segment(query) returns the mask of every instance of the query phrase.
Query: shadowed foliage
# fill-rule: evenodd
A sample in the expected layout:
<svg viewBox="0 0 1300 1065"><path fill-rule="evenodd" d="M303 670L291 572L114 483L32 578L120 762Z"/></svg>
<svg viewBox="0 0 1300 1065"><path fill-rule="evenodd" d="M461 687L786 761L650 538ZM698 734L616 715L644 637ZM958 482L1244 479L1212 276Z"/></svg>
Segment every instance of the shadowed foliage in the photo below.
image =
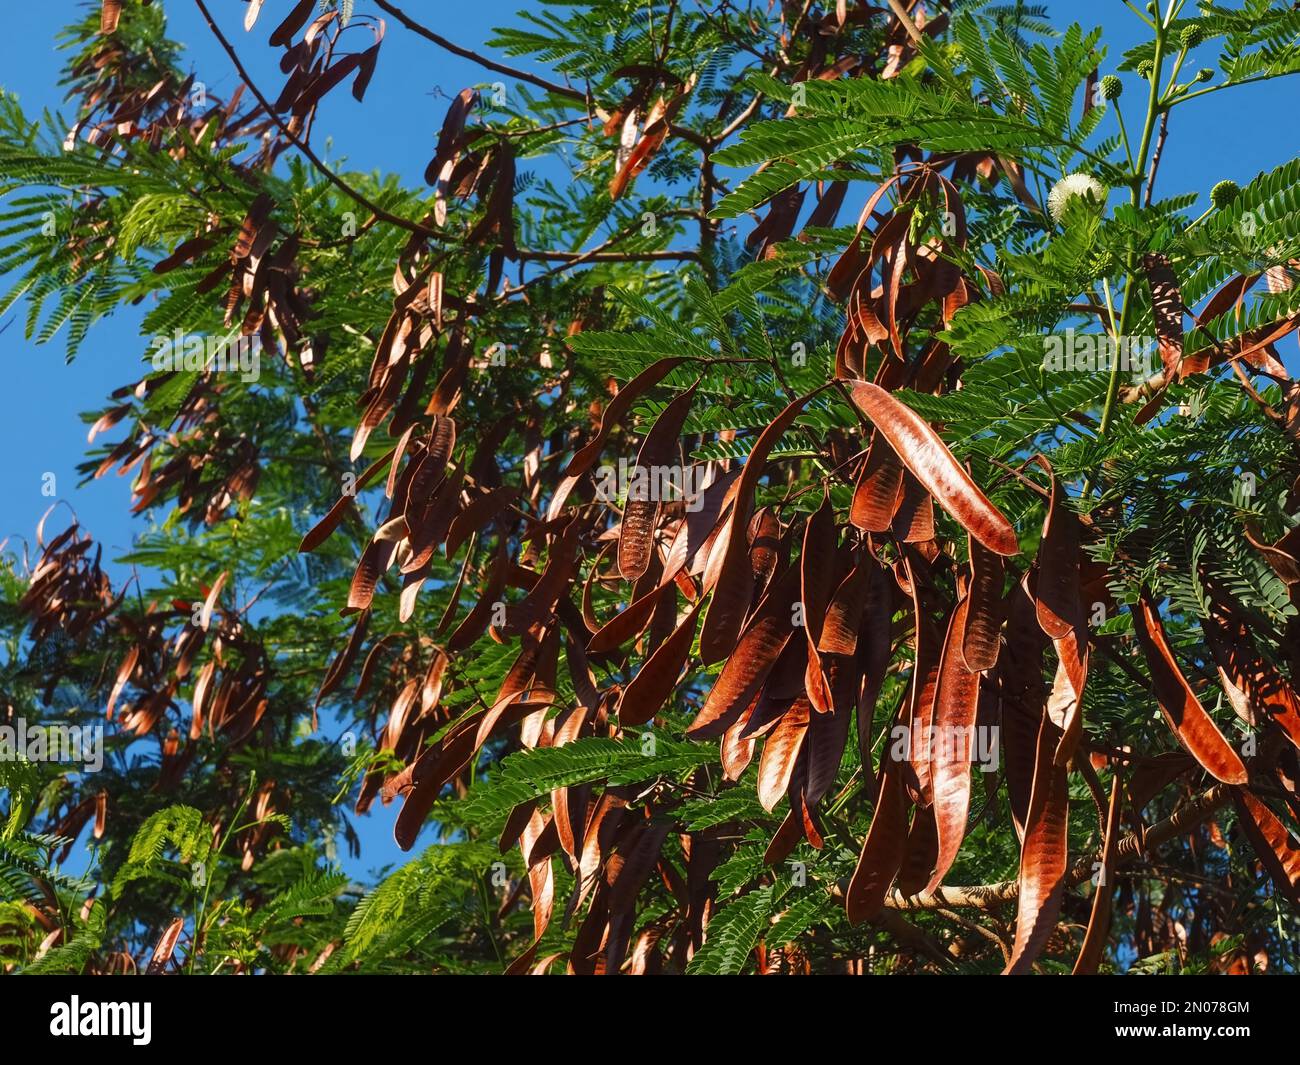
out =
<svg viewBox="0 0 1300 1065"><path fill-rule="evenodd" d="M17 972L1018 973L1294 971L1300 897L1300 612L1300 394L1281 353L1300 326L1300 158L1239 187L1186 188L1160 163L1170 112L1208 93L1300 72L1300 14L1279 0L1224 7L1173 0L1138 48L1108 56L1099 30L1053 27L1042 7L977 3L531 3L486 43L449 41L412 3L193 0L224 68L187 74L158 2L103 0L65 33L68 116L35 118L0 91L0 310L73 358L106 315L137 309L142 361L88 422L85 477L125 476L141 529L130 551L110 562L67 498L0 568L0 725L29 737L72 727L104 743L100 769L36 755L0 761L0 966ZM385 99L370 85L397 33L480 64L484 78L447 102L421 184L384 173L383 149L341 171L322 156L330 109L429 108L418 89ZM412 860L365 885L339 871L359 814L385 820ZM268 49L280 59L276 81L256 84L243 57ZM233 72L240 86L225 99L205 87Z"/></svg>

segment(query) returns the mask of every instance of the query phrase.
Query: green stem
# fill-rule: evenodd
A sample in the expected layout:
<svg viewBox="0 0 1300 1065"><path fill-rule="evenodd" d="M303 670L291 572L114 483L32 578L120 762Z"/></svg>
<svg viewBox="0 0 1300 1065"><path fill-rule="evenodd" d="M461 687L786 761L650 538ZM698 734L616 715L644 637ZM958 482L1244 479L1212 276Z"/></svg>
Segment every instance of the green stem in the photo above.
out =
<svg viewBox="0 0 1300 1065"><path fill-rule="evenodd" d="M1108 279L1104 278L1102 280L1105 301L1108 314L1108 327L1113 339L1117 341L1119 334L1119 329L1116 320L1113 297L1110 287Z"/></svg>
<svg viewBox="0 0 1300 1065"><path fill-rule="evenodd" d="M480 905L482 909L484 931L499 964L505 966L505 960L499 945L491 927L490 912L491 912L490 899L485 882L479 877L478 882L478 889Z"/></svg>
<svg viewBox="0 0 1300 1065"><path fill-rule="evenodd" d="M1121 139L1130 171L1135 170L1135 164L1125 123L1124 122L1119 100L1117 98L1114 103L1117 121Z"/></svg>
<svg viewBox="0 0 1300 1065"><path fill-rule="evenodd" d="M1156 25L1154 21L1148 17L1129 0L1123 0L1123 3L1136 15L1149 26L1155 29Z"/></svg>
<svg viewBox="0 0 1300 1065"><path fill-rule="evenodd" d="M1280 77L1295 72L1287 71L1278 73L1268 73L1246 78L1233 82L1226 82L1183 94L1173 103L1185 103L1193 99L1226 89L1259 82L1269 80L1275 77Z"/></svg>
<svg viewBox="0 0 1300 1065"><path fill-rule="evenodd" d="M1146 177L1148 155L1160 107L1159 84L1162 70L1165 24L1156 25L1156 38L1147 109L1137 159L1142 171L1134 176L1131 188L1131 203L1134 208L1140 207L1142 185ZM1121 360L1116 359L1111 369L1104 408L1097 435L1098 440L1104 439L1115 413L1120 381ZM1133 302L1132 294L1136 271L1136 252L1130 249L1127 256L1124 302L1119 323L1119 337L1126 336Z"/></svg>
<svg viewBox="0 0 1300 1065"><path fill-rule="evenodd" d="M1171 73L1162 98L1162 106L1166 106L1176 98L1173 95L1178 75L1185 60L1187 55L1187 51L1185 47L1180 50Z"/></svg>
<svg viewBox="0 0 1300 1065"><path fill-rule="evenodd" d="M198 910L195 916L195 925L191 945L191 951L189 959L189 973L194 976L199 952L202 926L207 914L208 903L217 863L226 844L235 832L232 827L247 807L256 784L256 772L250 774L250 783L241 803L210 857L211 868L205 868L205 880L203 896Z"/></svg>

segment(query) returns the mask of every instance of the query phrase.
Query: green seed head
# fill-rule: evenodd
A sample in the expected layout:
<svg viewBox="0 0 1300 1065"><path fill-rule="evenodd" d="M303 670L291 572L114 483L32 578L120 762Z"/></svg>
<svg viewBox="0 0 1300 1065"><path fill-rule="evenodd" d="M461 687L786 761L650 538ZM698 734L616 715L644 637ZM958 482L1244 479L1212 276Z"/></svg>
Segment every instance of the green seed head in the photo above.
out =
<svg viewBox="0 0 1300 1065"><path fill-rule="evenodd" d="M1211 189L1211 200L1214 207L1221 209L1231 203L1240 193L1240 187L1236 182L1229 180L1222 180Z"/></svg>
<svg viewBox="0 0 1300 1065"><path fill-rule="evenodd" d="M1200 82L1205 82L1211 80L1214 75L1214 71L1210 68L1201 68L1197 73L1196 80Z"/></svg>
<svg viewBox="0 0 1300 1065"><path fill-rule="evenodd" d="M1117 100L1121 96L1123 89L1123 85L1120 79L1114 75L1105 75L1099 82L1101 98L1107 101Z"/></svg>
<svg viewBox="0 0 1300 1065"><path fill-rule="evenodd" d="M1193 49L1205 40L1205 32L1203 27L1196 22L1183 28L1180 33L1179 39L1181 47L1186 50Z"/></svg>
<svg viewBox="0 0 1300 1065"><path fill-rule="evenodd" d="M1149 80L1153 70L1153 64L1151 60L1143 60L1138 64L1137 71L1138 75L1143 78Z"/></svg>

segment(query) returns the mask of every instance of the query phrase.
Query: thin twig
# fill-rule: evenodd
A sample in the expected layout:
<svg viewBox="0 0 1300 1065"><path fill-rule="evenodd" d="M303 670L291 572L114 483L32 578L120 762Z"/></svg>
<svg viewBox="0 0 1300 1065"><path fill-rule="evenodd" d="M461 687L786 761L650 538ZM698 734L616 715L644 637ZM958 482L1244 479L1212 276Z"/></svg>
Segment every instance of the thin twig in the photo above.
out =
<svg viewBox="0 0 1300 1065"><path fill-rule="evenodd" d="M1150 207L1152 201L1154 186L1159 165L1161 160L1167 133L1170 112L1167 108L1161 115L1158 133L1152 158L1150 173L1144 196L1144 206Z"/></svg>
<svg viewBox="0 0 1300 1065"><path fill-rule="evenodd" d="M511 67L456 44L413 19L395 5L385 0L376 0L377 6L392 16L408 29L456 55L469 60L489 70L506 75L556 94L586 103L589 99L585 93L570 86L559 84L522 70Z"/></svg>
<svg viewBox="0 0 1300 1065"><path fill-rule="evenodd" d="M607 262L636 262L698 260L698 253L692 250L663 250L636 252L602 252L594 249L586 252L520 250L519 259L523 261L558 262L571 266L581 263L598 261Z"/></svg>
<svg viewBox="0 0 1300 1065"><path fill-rule="evenodd" d="M941 908L936 911L939 915L995 943L1001 951L1005 963L1010 963L1010 951L1003 939L993 931L972 920L963 917L954 911L946 908Z"/></svg>

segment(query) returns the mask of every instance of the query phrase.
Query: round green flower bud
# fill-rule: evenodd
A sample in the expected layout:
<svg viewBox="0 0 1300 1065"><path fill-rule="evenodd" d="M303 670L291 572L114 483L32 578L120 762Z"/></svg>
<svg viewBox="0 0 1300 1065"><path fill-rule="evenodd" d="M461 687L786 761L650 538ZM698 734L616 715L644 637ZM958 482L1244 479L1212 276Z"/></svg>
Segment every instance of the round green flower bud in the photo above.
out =
<svg viewBox="0 0 1300 1065"><path fill-rule="evenodd" d="M1188 50L1197 47L1205 38L1205 32L1203 27L1196 22L1183 28L1180 33L1179 40L1182 48Z"/></svg>
<svg viewBox="0 0 1300 1065"><path fill-rule="evenodd" d="M1107 101L1112 101L1117 99L1121 96L1123 89L1123 85L1120 79L1114 75L1107 75L1102 77L1099 84L1101 98Z"/></svg>
<svg viewBox="0 0 1300 1065"><path fill-rule="evenodd" d="M1137 67L1137 72L1140 77L1150 80L1153 70L1153 64L1151 60L1142 60Z"/></svg>
<svg viewBox="0 0 1300 1065"><path fill-rule="evenodd" d="M1196 80L1200 82L1205 82L1211 80L1214 75L1214 71L1210 68L1201 68L1197 73Z"/></svg>
<svg viewBox="0 0 1300 1065"><path fill-rule="evenodd" d="M1229 180L1224 180L1217 183L1211 190L1211 200L1214 207L1221 209L1231 203L1240 193L1240 187L1236 182Z"/></svg>

